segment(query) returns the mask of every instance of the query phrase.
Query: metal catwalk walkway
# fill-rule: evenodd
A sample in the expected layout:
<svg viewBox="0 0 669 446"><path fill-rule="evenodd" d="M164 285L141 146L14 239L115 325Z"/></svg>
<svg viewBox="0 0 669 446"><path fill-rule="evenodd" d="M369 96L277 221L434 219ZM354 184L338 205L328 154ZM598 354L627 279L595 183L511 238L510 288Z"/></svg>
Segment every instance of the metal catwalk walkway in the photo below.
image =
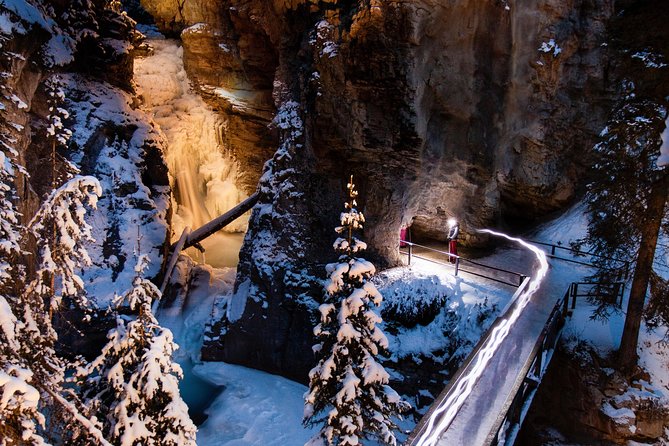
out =
<svg viewBox="0 0 669 446"><path fill-rule="evenodd" d="M546 277L487 364L468 396L449 425L436 428L441 417L434 415L453 392L458 380L466 376L476 363L477 350L485 341L485 336L445 389L438 397L407 440L406 445L439 446L476 446L505 444L504 421L511 405L516 403L513 397L529 388L527 376L538 348L537 344L558 301L565 296L565 290L579 276L583 277L590 272L585 266L552 261ZM531 272L535 270L535 255L523 249L511 249L484 260L489 264L503 266L513 265L516 270ZM493 328L513 310L513 306L493 324ZM539 368L543 364L539 358ZM533 385L538 385L538 380Z"/></svg>

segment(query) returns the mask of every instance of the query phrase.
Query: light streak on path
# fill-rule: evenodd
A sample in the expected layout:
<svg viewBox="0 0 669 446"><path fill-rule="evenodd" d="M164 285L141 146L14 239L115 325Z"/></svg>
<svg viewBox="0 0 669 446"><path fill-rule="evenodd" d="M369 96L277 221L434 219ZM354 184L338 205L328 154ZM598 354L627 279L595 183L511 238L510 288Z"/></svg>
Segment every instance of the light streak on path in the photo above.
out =
<svg viewBox="0 0 669 446"><path fill-rule="evenodd" d="M425 430L415 445L419 446L436 446L440 435L448 428L472 390L478 379L482 374L486 366L508 334L511 328L529 302L531 297L539 287L548 270L548 264L545 253L541 249L522 240L491 230L485 229L479 231L508 239L517 243L534 253L539 263L539 268L525 290L518 298L514 309L511 314L493 329L489 337L477 355L469 372L461 378L449 396L431 415Z"/></svg>

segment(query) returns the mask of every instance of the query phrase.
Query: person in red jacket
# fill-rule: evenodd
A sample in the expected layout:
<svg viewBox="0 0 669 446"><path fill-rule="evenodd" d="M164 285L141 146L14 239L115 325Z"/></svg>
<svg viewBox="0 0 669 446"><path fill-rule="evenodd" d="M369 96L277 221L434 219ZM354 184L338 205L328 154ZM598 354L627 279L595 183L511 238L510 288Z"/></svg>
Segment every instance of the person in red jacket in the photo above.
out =
<svg viewBox="0 0 669 446"><path fill-rule="evenodd" d="M449 219L448 223L449 225L449 231L448 235L449 245L449 253L457 256L457 242L459 235L459 223L454 219ZM455 257L449 256L449 261L454 264L456 260Z"/></svg>

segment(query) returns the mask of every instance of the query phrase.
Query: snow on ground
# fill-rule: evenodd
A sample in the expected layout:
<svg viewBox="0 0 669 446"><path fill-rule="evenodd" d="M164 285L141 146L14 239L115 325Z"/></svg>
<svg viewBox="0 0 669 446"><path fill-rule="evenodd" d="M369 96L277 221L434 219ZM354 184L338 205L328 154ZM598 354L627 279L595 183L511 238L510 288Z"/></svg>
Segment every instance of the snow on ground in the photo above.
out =
<svg viewBox="0 0 669 446"><path fill-rule="evenodd" d="M176 341L182 346L175 356L186 373L180 392L189 405L197 405L196 412L206 405L211 404L205 411L209 418L200 426L197 439L199 446L230 446L293 445L304 444L317 430L302 428L303 396L308 387L284 378L244 367L221 363L199 363L198 353L202 344L202 334L216 300L231 292L233 276L230 269L224 272L204 268L197 290L184 304L182 314L180 305L160 311L160 322L174 331ZM469 277L453 277L447 269L418 259L412 267L392 269L381 274L378 280L382 291L389 295L405 297L419 288L425 296L434 292L448 295L448 308L464 316L457 320L457 326L449 326L449 311L441 311L430 324L400 329L397 334L388 335L391 351L395 358L413 355L430 355L437 350L444 349L456 336L465 340L463 348L472 348L485 328L478 325L480 310L486 308L486 326L492 321L490 308L503 308L514 292L514 288L489 282L483 284ZM413 428L413 421L405 420L400 424L405 431ZM197 401L197 395L206 392L207 402ZM464 356L468 351L457 352ZM449 331L444 331L444 327L450 327Z"/></svg>
<svg viewBox="0 0 669 446"><path fill-rule="evenodd" d="M624 324L624 311L627 306L628 293L631 282L631 276L626 284L625 292L620 309L612 313L608 320L592 320L594 306L584 298L578 299L576 307L564 328L562 336L572 348L577 349L578 343L584 341L594 347L602 357L606 357L619 347ZM639 364L650 374L650 383L644 381L636 382L634 387L629 387L626 392L613 398L617 405L623 405L623 401L631 401L634 407L641 399L663 401L665 406L669 405L669 355L665 345L658 344L666 327L660 327L654 331L649 331L642 320L639 338L638 353L640 357ZM564 245L569 246L569 242L585 236L587 228L586 211L585 205L578 204L555 221L545 225L537 231L536 239L559 241ZM635 419L634 413L628 409L615 409L607 402L602 409L622 424ZM665 277L669 277L665 250L660 246L656 255L655 266L658 273ZM568 279L574 281L580 280L575 270L570 271L563 268L566 262L553 261L554 266L563 270L554 275L563 275ZM578 446L567 442L559 433L553 432L552 439L544 446ZM581 274L587 274L593 270L580 266ZM643 445L629 440L628 446ZM666 245L668 240L660 239L660 245ZM580 261L588 260L579 256Z"/></svg>
<svg viewBox="0 0 669 446"><path fill-rule="evenodd" d="M196 374L214 384L225 386L224 390L207 411L209 418L199 429L197 439L198 446L278 446L303 444L316 433L317 429L304 429L301 424L304 406L303 395L307 390L305 386L284 378L239 366L222 363L205 363L194 368Z"/></svg>
<svg viewBox="0 0 669 446"><path fill-rule="evenodd" d="M301 445L316 432L302 427L303 397L307 387L281 377L242 367L223 363L198 363L197 353L202 341L202 334L214 301L230 295L233 277L231 272L219 273L214 270L210 274L218 277L219 285L211 285L217 292L205 287L186 303L183 319L176 310L169 324L177 336L177 340L184 343L180 361L186 356L197 365L187 368L185 387L192 387L195 392L207 391L206 412L208 419L199 427L198 440L199 446L242 446ZM391 358L419 355L431 355L447 344L454 334L465 340L465 348L476 342L485 329L477 323L481 308L496 309L484 318L484 325L490 323L494 317L507 303L514 291L512 287L462 274L453 278L451 268L438 265L416 258L411 267L397 268L381 272L375 280L388 306L403 304L397 300L414 292L429 300L434 295L446 295L445 304L449 309L457 309L461 317L450 333L442 328L449 326L446 319L447 311L441 311L429 324L398 328L391 334L383 324L390 342ZM618 347L622 326L622 314L614 314L608 323L590 320L592 305L581 299L565 328L564 337L584 339L606 352ZM668 353L656 343L659 337L642 329L640 347L641 362L649 371L653 385L647 385L653 392L662 391L669 394ZM585 234L584 206L577 205L558 219L541 227L530 237L545 242L561 242L563 246ZM559 260L552 260L549 274L544 284L557 296L565 291L565 284L582 279L592 272L590 268ZM484 263L511 266L520 272L530 273L534 267L523 250L508 245L480 261ZM569 445L558 432L546 446ZM413 421L401 422L403 430L411 430ZM160 320L167 320L164 313ZM178 327L181 319L184 327ZM207 279L212 284L217 280Z"/></svg>
<svg viewBox="0 0 669 446"><path fill-rule="evenodd" d="M193 366L200 362L200 352L203 342L204 327L210 319L214 302L222 297L230 294L234 285L236 269L232 268L215 269L205 265L197 265L191 273L192 277L188 285L192 288L187 301L179 300L172 305L163 307L158 311L158 318L162 326L168 328L173 332L175 341L181 347L174 353L174 358L182 368L185 377L180 384L180 391L182 397L189 407L189 412L196 422L201 419L202 412L219 392L218 386L203 380L193 373ZM183 294L178 298L183 299Z"/></svg>
<svg viewBox="0 0 669 446"><path fill-rule="evenodd" d="M461 343L461 351L454 353L461 356L476 343L492 320L491 312L505 307L515 290L511 287L479 279L463 274L459 277L453 277L452 269L424 260L415 258L411 267L400 267L381 272L375 279L378 289L384 297L382 308L397 304L396 299L405 299L407 306L416 306L409 298L419 296L431 298L435 296L445 296L444 309L437 314L433 321L425 325L418 324L411 328L401 327L395 335L387 332L391 360L409 356L422 356L433 357L434 352L443 350L454 342ZM454 320L455 312L460 317ZM433 359L449 359L436 357Z"/></svg>

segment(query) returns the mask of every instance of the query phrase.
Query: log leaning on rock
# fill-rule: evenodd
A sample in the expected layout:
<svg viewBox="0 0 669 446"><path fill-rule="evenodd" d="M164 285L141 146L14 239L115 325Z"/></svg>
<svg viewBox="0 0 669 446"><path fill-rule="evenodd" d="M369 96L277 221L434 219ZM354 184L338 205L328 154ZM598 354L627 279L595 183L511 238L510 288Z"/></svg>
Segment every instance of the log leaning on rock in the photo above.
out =
<svg viewBox="0 0 669 446"><path fill-rule="evenodd" d="M177 242L171 245L170 250L172 254L166 268L164 278L160 288L161 293L164 292L178 258L181 251L189 247L194 246L202 250L201 246L198 246L200 242L217 232L238 218L253 207L257 203L259 196L258 192L255 193L225 213L196 229L192 231L187 226L183 231L181 236Z"/></svg>

